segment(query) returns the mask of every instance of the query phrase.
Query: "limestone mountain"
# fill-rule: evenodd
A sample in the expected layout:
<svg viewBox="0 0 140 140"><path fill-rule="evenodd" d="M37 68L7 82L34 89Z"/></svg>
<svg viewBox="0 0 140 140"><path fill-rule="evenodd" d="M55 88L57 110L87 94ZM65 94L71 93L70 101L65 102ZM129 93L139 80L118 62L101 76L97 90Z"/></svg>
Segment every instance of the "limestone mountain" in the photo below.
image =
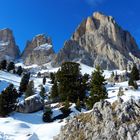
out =
<svg viewBox="0 0 140 140"><path fill-rule="evenodd" d="M99 12L94 12L93 15L82 21L82 22L78 27L72 36L70 40L66 41L63 48L60 51L52 64L56 66L60 65L62 62L67 61L79 61L90 66L94 66L99 65L104 69L114 69L118 68L121 69L125 69L130 66L134 63L140 64L140 50L139 50L134 38L133 38L129 32L124 30L118 25L113 17L109 16L107 16Z"/></svg>
<svg viewBox="0 0 140 140"><path fill-rule="evenodd" d="M17 46L13 35L12 30L11 30L7 28L8 29L4 29L0 30L0 60L6 59L7 60L13 60L19 57L20 53L18 46Z"/></svg>
<svg viewBox="0 0 140 140"><path fill-rule="evenodd" d="M54 52L52 43L51 38L46 36L47 35L41 34L36 36L31 40L33 41L27 41L27 43L24 51L22 55L23 56L21 56L24 61L24 62L26 65L37 64L39 65L44 64L50 62L53 58L55 54Z"/></svg>

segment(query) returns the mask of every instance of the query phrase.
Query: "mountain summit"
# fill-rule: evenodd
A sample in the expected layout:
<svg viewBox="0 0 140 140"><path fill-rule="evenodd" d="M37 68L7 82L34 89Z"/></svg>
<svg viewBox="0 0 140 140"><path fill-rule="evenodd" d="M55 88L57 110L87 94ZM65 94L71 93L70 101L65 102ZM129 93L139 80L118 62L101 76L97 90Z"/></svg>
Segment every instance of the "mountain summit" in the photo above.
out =
<svg viewBox="0 0 140 140"><path fill-rule="evenodd" d="M99 65L104 69L125 69L130 66L134 63L140 64L140 50L139 50L134 38L133 38L129 32L122 29L116 22L113 17L109 16L107 16L99 12L94 12L93 15L82 21L82 23L78 26L76 30L72 36L71 39L66 41L63 48L60 51L52 64L56 66L59 65L63 62L66 61L79 61L90 66L94 66Z"/></svg>
<svg viewBox="0 0 140 140"><path fill-rule="evenodd" d="M40 35L36 35L32 40L33 41L27 41L27 43L24 51L21 57L22 57L22 60L23 58L25 64L27 65L36 64L40 65L43 64L50 62L53 58L55 54L53 48L52 42L50 37L49 37L44 34L38 34Z"/></svg>
<svg viewBox="0 0 140 140"><path fill-rule="evenodd" d="M15 38L14 38L12 30L11 30L7 28L5 29L0 30L0 60L6 59L7 60L13 60L19 57L20 53L18 46L16 45Z"/></svg>

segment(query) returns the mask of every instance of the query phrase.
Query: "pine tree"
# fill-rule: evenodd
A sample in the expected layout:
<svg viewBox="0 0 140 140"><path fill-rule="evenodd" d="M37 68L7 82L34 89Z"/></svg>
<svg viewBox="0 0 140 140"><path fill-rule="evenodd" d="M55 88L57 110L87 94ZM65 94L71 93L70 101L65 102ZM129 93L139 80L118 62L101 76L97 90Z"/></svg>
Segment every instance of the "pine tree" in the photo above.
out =
<svg viewBox="0 0 140 140"><path fill-rule="evenodd" d="M97 66L95 71L92 73L91 82L90 96L87 102L87 103L90 109L91 108L92 108L94 104L102 99L106 99L108 96L106 89L104 85L105 80L104 76L102 76L103 71L101 70L99 66Z"/></svg>
<svg viewBox="0 0 140 140"><path fill-rule="evenodd" d="M42 84L41 87L40 95L44 100L46 91L45 89Z"/></svg>
<svg viewBox="0 0 140 140"><path fill-rule="evenodd" d="M6 60L2 60L0 64L0 69L5 70L7 66L7 61Z"/></svg>
<svg viewBox="0 0 140 140"><path fill-rule="evenodd" d="M70 113L70 108L69 110L70 104L68 97L67 98L66 100L65 100L63 108L61 108L61 110L64 116L68 116Z"/></svg>
<svg viewBox="0 0 140 140"><path fill-rule="evenodd" d="M58 90L58 86L57 81L55 81L52 87L51 92L51 99L56 100L58 99L59 95Z"/></svg>
<svg viewBox="0 0 140 140"><path fill-rule="evenodd" d="M129 87L130 86L134 86L134 81L131 77L128 82Z"/></svg>
<svg viewBox="0 0 140 140"><path fill-rule="evenodd" d="M134 64L132 70L130 74L130 77L128 83L129 86L132 86L136 89L138 89L138 85L137 85L136 81L139 80L139 70L137 68L136 64Z"/></svg>
<svg viewBox="0 0 140 140"><path fill-rule="evenodd" d="M130 78L134 80L135 81L139 80L140 79L139 74L139 70L137 68L136 64L134 64L130 75Z"/></svg>
<svg viewBox="0 0 140 140"><path fill-rule="evenodd" d="M76 109L80 111L81 111L81 106L80 99L78 97L76 104Z"/></svg>
<svg viewBox="0 0 140 140"><path fill-rule="evenodd" d="M113 71L111 74L111 78L113 78L115 75Z"/></svg>
<svg viewBox="0 0 140 140"><path fill-rule="evenodd" d="M43 85L47 84L46 83L46 77L44 75L43 80Z"/></svg>
<svg viewBox="0 0 140 140"><path fill-rule="evenodd" d="M41 73L39 72L38 71L37 77L40 78L41 77Z"/></svg>
<svg viewBox="0 0 140 140"><path fill-rule="evenodd" d="M81 85L82 84L81 86L80 84L81 90L83 87L83 92L86 92L84 91L89 90L90 85L89 84L89 74L85 74L81 77L82 79Z"/></svg>
<svg viewBox="0 0 140 140"><path fill-rule="evenodd" d="M55 80L55 73L51 72L50 75L51 83L54 84Z"/></svg>
<svg viewBox="0 0 140 140"><path fill-rule="evenodd" d="M41 87L40 96L42 97L43 103L43 109L44 107L44 103L46 90L45 89L42 84Z"/></svg>
<svg viewBox="0 0 140 140"><path fill-rule="evenodd" d="M22 67L20 65L17 69L17 72L16 72L20 77L23 71Z"/></svg>
<svg viewBox="0 0 140 140"><path fill-rule="evenodd" d="M62 101L65 101L68 97L70 101L75 102L76 102L79 97L82 101L85 95L85 92L83 87L82 86L82 77L80 71L79 65L78 63L70 62L66 62L62 64L61 69L60 68L56 75L56 78L59 84L58 85L59 96Z"/></svg>
<svg viewBox="0 0 140 140"><path fill-rule="evenodd" d="M16 89L14 88L13 84L11 84L3 91L2 92L0 95L0 116L6 117L4 116L6 116L10 113L15 110L16 103L17 97L18 99L18 94Z"/></svg>
<svg viewBox="0 0 140 140"><path fill-rule="evenodd" d="M45 122L52 122L52 111L51 107L47 106L46 108L45 106L45 110L43 114L42 120Z"/></svg>
<svg viewBox="0 0 140 140"><path fill-rule="evenodd" d="M15 69L15 65L14 62L10 62L7 67L7 70L8 72Z"/></svg>
<svg viewBox="0 0 140 140"><path fill-rule="evenodd" d="M30 74L29 73L25 73L27 74L24 74L21 80L19 90L21 92L25 92L27 88L28 83L30 78Z"/></svg>
<svg viewBox="0 0 140 140"><path fill-rule="evenodd" d="M25 98L29 97L30 96L34 95L34 82L32 81L31 80L27 86L27 88L25 94Z"/></svg>

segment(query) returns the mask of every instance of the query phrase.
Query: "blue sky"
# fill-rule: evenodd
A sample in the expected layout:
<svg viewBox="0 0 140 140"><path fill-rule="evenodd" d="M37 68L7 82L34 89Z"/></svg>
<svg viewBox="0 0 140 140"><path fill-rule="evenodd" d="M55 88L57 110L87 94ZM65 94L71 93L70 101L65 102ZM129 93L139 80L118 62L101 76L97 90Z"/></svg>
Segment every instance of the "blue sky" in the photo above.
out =
<svg viewBox="0 0 140 140"><path fill-rule="evenodd" d="M140 0L0 0L0 29L8 27L13 30L16 41L19 46L21 51L24 49L27 40L31 40L36 34L45 33L51 37L53 41L54 48L56 52L62 48L64 41L70 38L70 37L78 25L82 20L88 16L92 15L93 11L100 11L108 15L112 15L121 26L131 32L134 37L139 45L140 47L140 7L139 9L140 4Z"/></svg>

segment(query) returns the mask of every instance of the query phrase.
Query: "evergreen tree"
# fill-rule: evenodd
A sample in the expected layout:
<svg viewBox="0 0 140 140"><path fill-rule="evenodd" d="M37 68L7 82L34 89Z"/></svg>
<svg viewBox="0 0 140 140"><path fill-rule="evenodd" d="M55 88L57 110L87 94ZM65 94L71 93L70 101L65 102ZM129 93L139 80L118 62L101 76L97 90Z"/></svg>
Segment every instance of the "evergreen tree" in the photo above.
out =
<svg viewBox="0 0 140 140"><path fill-rule="evenodd" d="M39 72L38 71L37 77L40 78L41 77L41 73Z"/></svg>
<svg viewBox="0 0 140 140"><path fill-rule="evenodd" d="M136 89L138 89L138 85L137 85L136 81L139 80L139 70L137 68L136 64L134 64L132 70L130 74L130 77L128 83L129 86L132 86Z"/></svg>
<svg viewBox="0 0 140 140"><path fill-rule="evenodd" d="M89 74L87 74L85 73L82 78L82 82L85 83L87 83L89 79Z"/></svg>
<svg viewBox="0 0 140 140"><path fill-rule="evenodd" d="M26 93L25 91L25 96L26 98L30 96L34 95L34 82L32 81L31 80L27 86Z"/></svg>
<svg viewBox="0 0 140 140"><path fill-rule="evenodd" d="M80 99L78 97L76 104L76 109L80 111L81 111L81 106Z"/></svg>
<svg viewBox="0 0 140 140"><path fill-rule="evenodd" d="M82 77L82 84L81 82L82 86L81 86L85 92L86 89L87 90L89 90L90 85L89 84L89 74L84 74Z"/></svg>
<svg viewBox="0 0 140 140"><path fill-rule="evenodd" d="M92 73L91 82L90 96L87 102L87 103L90 109L91 108L92 108L94 104L102 99L106 99L108 96L106 89L104 85L105 80L104 76L102 76L103 71L101 70L99 66L97 66L95 71Z"/></svg>
<svg viewBox="0 0 140 140"><path fill-rule="evenodd" d="M111 74L111 78L113 78L115 75L113 71Z"/></svg>
<svg viewBox="0 0 140 140"><path fill-rule="evenodd" d="M118 82L119 78L117 72L116 72L114 76L114 82Z"/></svg>
<svg viewBox="0 0 140 140"><path fill-rule="evenodd" d="M62 64L61 69L57 72L56 77L57 80L59 84L58 83L58 88L59 96L62 101L65 101L68 97L70 101L75 102L76 102L79 97L80 101L81 99L82 101L85 96L85 91L83 90L84 88L82 86L82 77L80 73L79 63L78 65L78 63L70 62L66 62Z"/></svg>
<svg viewBox="0 0 140 140"><path fill-rule="evenodd" d="M27 74L24 74L21 80L19 90L21 92L25 92L27 88L28 83L30 78L30 74L29 73L25 73Z"/></svg>
<svg viewBox="0 0 140 140"><path fill-rule="evenodd" d="M64 103L64 105L61 109L62 112L64 116L68 116L70 113L70 108L69 110L70 105L68 97L67 98Z"/></svg>
<svg viewBox="0 0 140 140"><path fill-rule="evenodd" d="M56 100L58 99L59 95L58 90L58 86L57 81L55 81L52 87L51 92L51 99Z"/></svg>
<svg viewBox="0 0 140 140"><path fill-rule="evenodd" d="M130 75L130 78L134 80L135 81L139 80L140 79L139 74L139 70L137 68L136 64L134 64Z"/></svg>
<svg viewBox="0 0 140 140"><path fill-rule="evenodd" d="M46 91L45 89L42 84L41 87L40 95L44 100Z"/></svg>
<svg viewBox="0 0 140 140"><path fill-rule="evenodd" d="M2 60L0 64L0 69L5 70L7 66L7 61L6 60Z"/></svg>
<svg viewBox="0 0 140 140"><path fill-rule="evenodd" d="M3 91L2 92L0 95L0 116L6 117L4 116L6 116L10 113L15 110L16 102L18 95L17 91L14 87L13 84L11 84Z"/></svg>
<svg viewBox="0 0 140 140"><path fill-rule="evenodd" d="M10 62L7 67L7 70L8 72L15 69L15 65L14 62Z"/></svg>
<svg viewBox="0 0 140 140"><path fill-rule="evenodd" d="M130 86L134 86L134 81L130 76L130 78L128 82L129 87Z"/></svg>
<svg viewBox="0 0 140 140"><path fill-rule="evenodd" d="M23 71L22 67L20 65L17 69L17 72L16 72L20 77Z"/></svg>
<svg viewBox="0 0 140 140"><path fill-rule="evenodd" d="M50 75L51 83L54 84L55 80L55 73L51 72Z"/></svg>
<svg viewBox="0 0 140 140"><path fill-rule="evenodd" d="M44 122L52 122L52 112L51 107L47 106L46 108L45 106L45 112L44 110L43 117L42 118Z"/></svg>
<svg viewBox="0 0 140 140"><path fill-rule="evenodd" d="M137 90L138 88L137 82L135 80L134 85L133 87L135 87L133 88Z"/></svg>
<svg viewBox="0 0 140 140"><path fill-rule="evenodd" d="M43 85L47 84L46 83L46 77L44 75L43 80Z"/></svg>
<svg viewBox="0 0 140 140"><path fill-rule="evenodd" d="M45 89L42 84L41 87L40 96L42 97L43 103L43 109L44 107L44 103L46 90Z"/></svg>

